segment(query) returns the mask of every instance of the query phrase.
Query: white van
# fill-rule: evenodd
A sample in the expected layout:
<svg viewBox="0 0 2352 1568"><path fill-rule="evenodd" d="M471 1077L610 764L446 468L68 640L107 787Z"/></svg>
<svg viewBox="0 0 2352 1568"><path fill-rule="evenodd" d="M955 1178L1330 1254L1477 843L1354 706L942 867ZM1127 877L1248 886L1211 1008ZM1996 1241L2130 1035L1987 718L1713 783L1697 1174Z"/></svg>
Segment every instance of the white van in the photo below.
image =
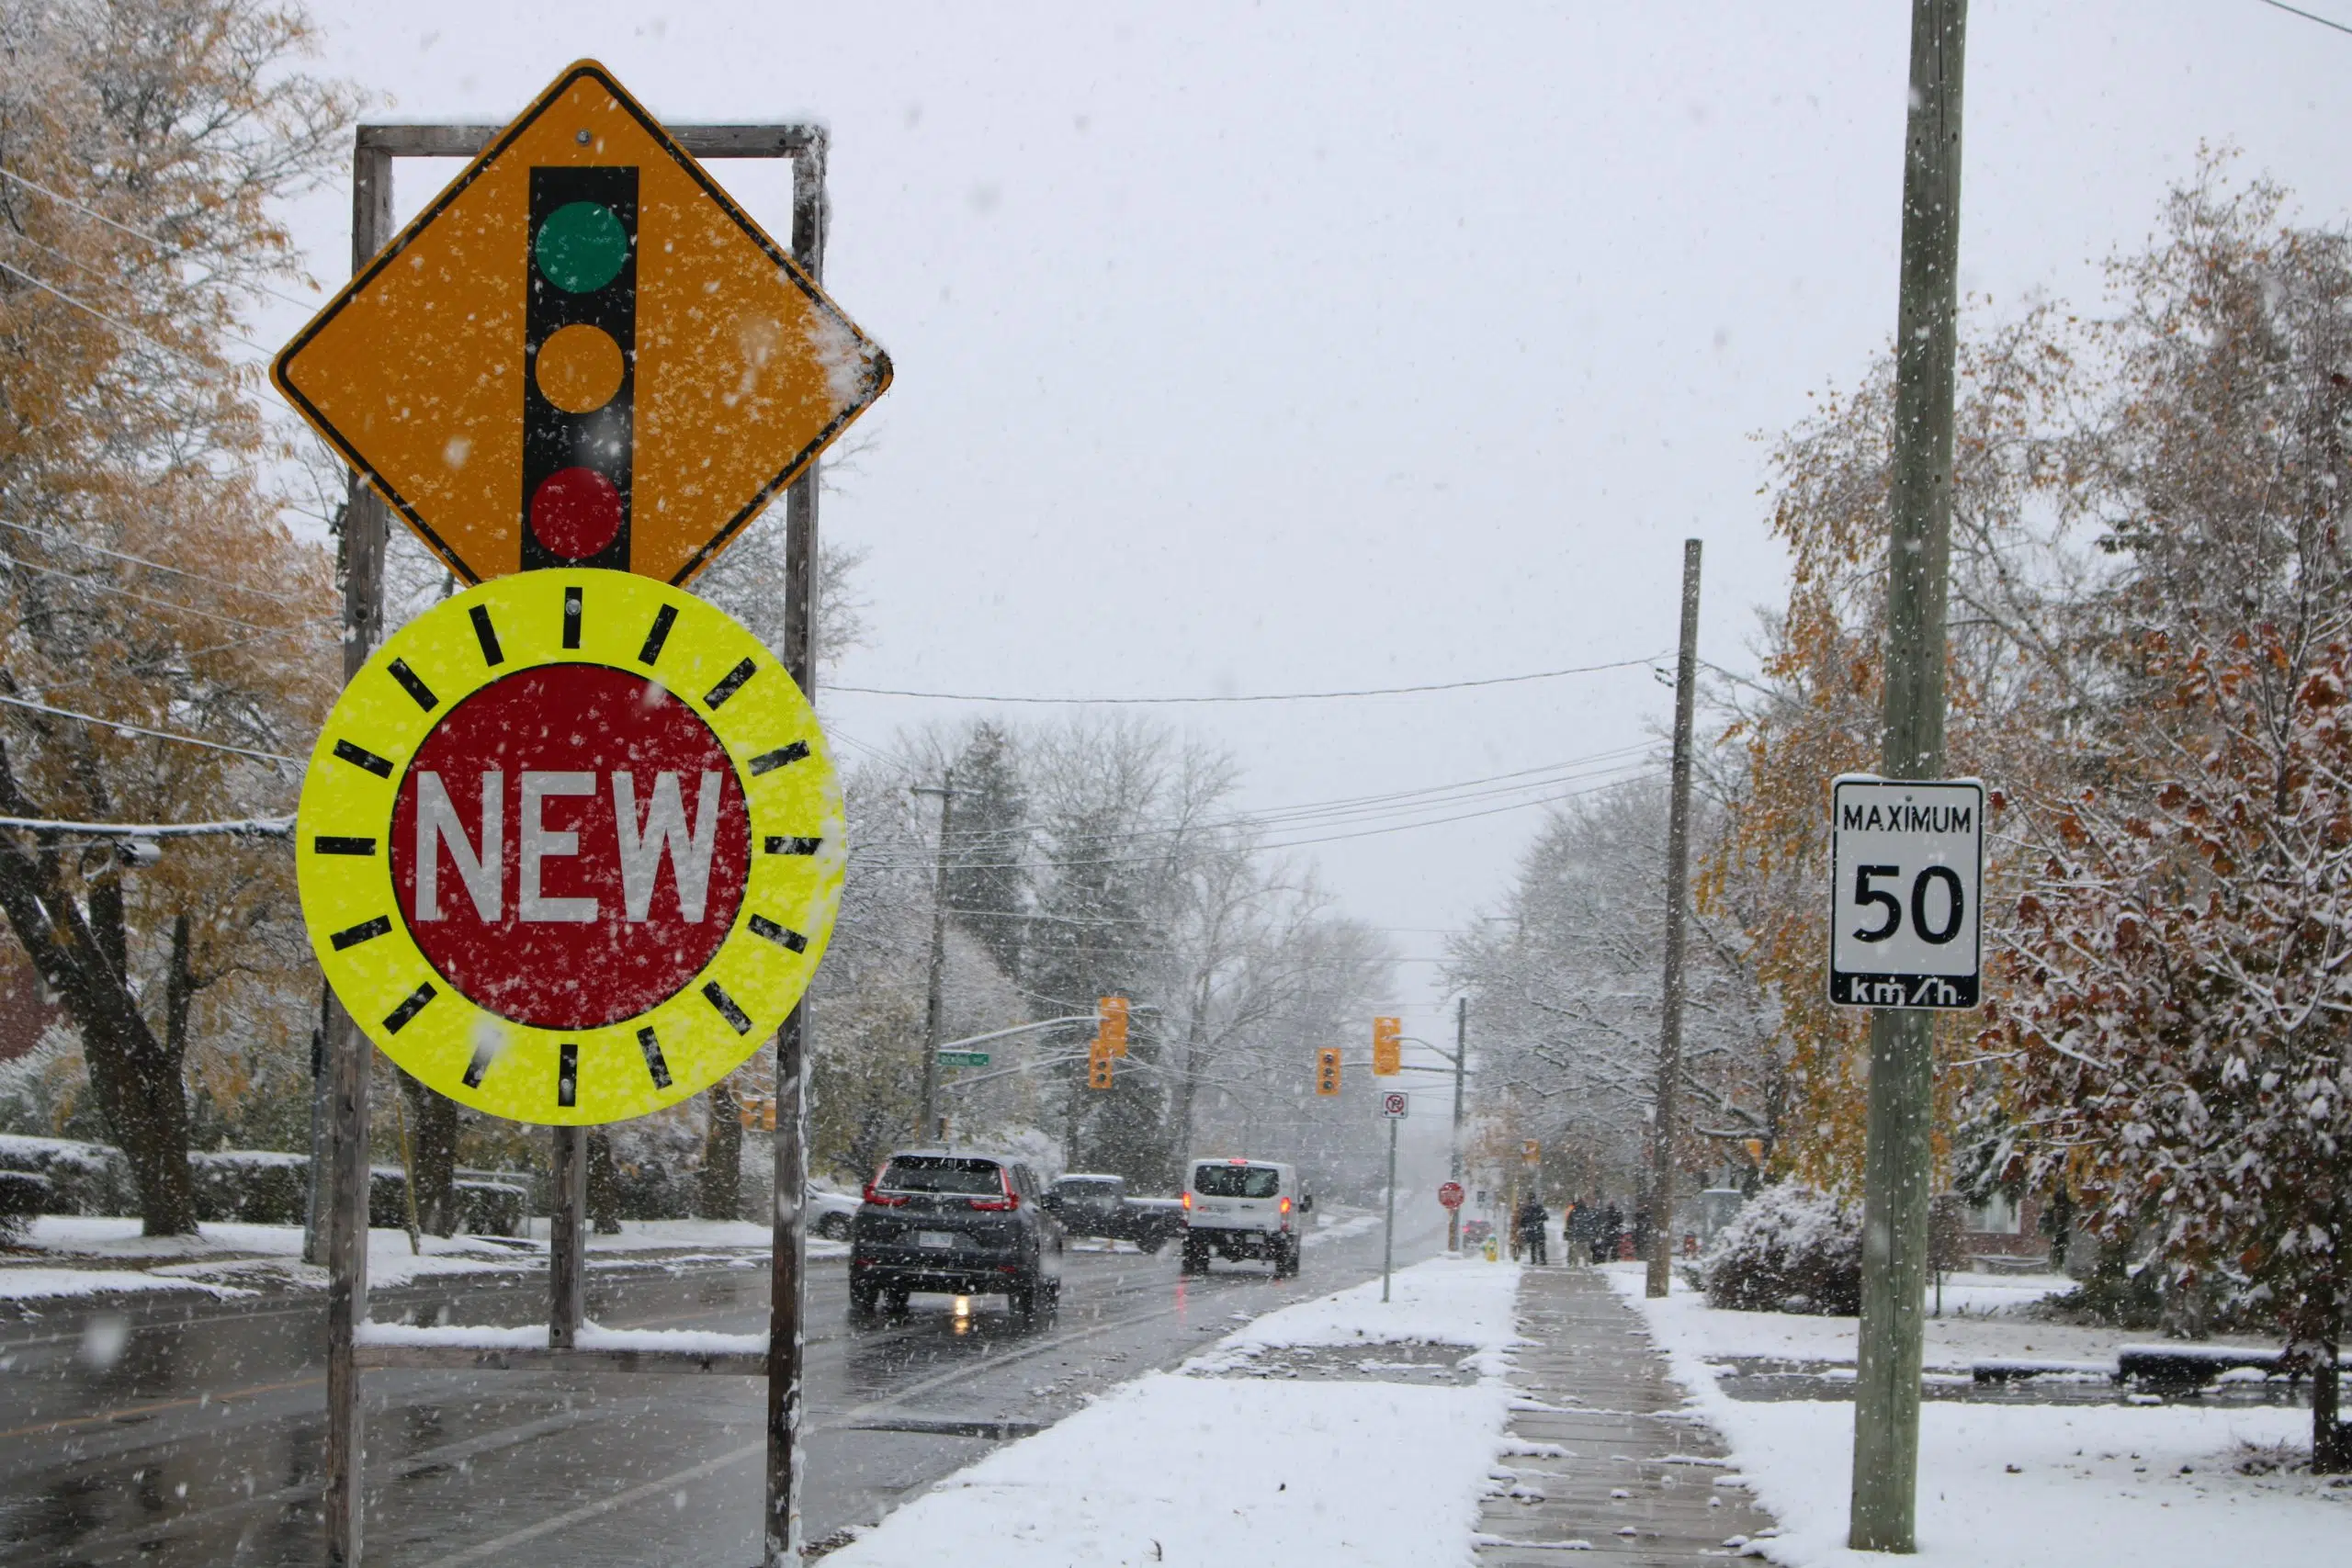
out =
<svg viewBox="0 0 2352 1568"><path fill-rule="evenodd" d="M1283 1163L1235 1157L1193 1160L1182 1199L1184 1224L1182 1272L1188 1275L1206 1273L1212 1254L1227 1258L1262 1258L1272 1262L1277 1278L1299 1273L1305 1216L1312 1211L1313 1197L1301 1191L1295 1168Z"/></svg>

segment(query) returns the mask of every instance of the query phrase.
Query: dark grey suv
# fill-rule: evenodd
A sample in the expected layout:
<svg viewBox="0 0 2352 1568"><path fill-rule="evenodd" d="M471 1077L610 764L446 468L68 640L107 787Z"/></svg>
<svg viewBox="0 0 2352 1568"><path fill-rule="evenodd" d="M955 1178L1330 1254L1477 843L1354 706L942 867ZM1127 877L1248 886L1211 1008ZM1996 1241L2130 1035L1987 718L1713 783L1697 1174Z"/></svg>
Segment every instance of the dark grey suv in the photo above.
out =
<svg viewBox="0 0 2352 1568"><path fill-rule="evenodd" d="M1050 1320L1058 1304L1064 1247L1064 1227L1041 1201L1044 1190L1032 1169L1012 1156L930 1148L895 1153L866 1189L853 1227L849 1303L853 1322L871 1322L880 1309L901 1312L911 1292L1004 1295L1015 1321L1024 1326Z"/></svg>

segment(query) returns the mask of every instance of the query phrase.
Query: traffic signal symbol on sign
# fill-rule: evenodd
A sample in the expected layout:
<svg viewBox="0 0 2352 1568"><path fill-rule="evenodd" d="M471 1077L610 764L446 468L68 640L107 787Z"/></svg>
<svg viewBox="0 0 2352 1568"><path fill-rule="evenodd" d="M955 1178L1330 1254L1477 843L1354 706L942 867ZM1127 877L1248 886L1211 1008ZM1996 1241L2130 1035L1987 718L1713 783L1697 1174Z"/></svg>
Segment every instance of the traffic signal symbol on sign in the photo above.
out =
<svg viewBox="0 0 2352 1568"><path fill-rule="evenodd" d="M1105 997L1098 999L1098 1039L1113 1056L1125 1057L1128 1053L1129 1000L1124 997Z"/></svg>
<svg viewBox="0 0 2352 1568"><path fill-rule="evenodd" d="M525 322L520 536L521 564L526 570L573 564L628 570L634 445L632 364L636 356L638 167L532 167Z"/></svg>
<svg viewBox="0 0 2352 1568"><path fill-rule="evenodd" d="M280 353L272 378L291 402L467 584L539 566L600 565L684 585L707 566L889 385L890 362L821 288L600 65L572 65Z"/></svg>
<svg viewBox="0 0 2352 1568"><path fill-rule="evenodd" d="M1340 1051L1334 1047L1324 1047L1317 1050L1317 1092L1318 1096L1336 1096L1340 1092L1341 1074Z"/></svg>
<svg viewBox="0 0 2352 1568"><path fill-rule="evenodd" d="M1088 1086L1092 1089L1110 1089L1113 1086L1113 1055L1103 1042L1096 1040L1090 1050Z"/></svg>
<svg viewBox="0 0 2352 1568"><path fill-rule="evenodd" d="M1376 1076L1394 1076L1401 1071L1401 1021L1395 1017L1377 1017L1373 1021L1373 1070Z"/></svg>

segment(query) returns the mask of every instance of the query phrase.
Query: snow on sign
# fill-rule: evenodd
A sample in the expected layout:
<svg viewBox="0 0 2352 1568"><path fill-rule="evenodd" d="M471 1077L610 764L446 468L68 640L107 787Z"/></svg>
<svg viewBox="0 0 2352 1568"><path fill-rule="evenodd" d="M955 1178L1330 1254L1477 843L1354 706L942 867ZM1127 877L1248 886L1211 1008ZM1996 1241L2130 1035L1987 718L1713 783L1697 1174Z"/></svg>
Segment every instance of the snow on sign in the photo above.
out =
<svg viewBox="0 0 2352 1568"><path fill-rule="evenodd" d="M272 378L292 404L467 583L539 567L580 565L620 570L684 584L889 385L889 359L599 64L571 65L311 321L276 360Z"/></svg>
<svg viewBox="0 0 2352 1568"><path fill-rule="evenodd" d="M1981 896L1984 794L1979 781L1888 781L1867 775L1847 775L1833 783L1830 1000L1837 1005L1957 1010L1978 1005L1981 960Z"/></svg>
<svg viewBox="0 0 2352 1568"><path fill-rule="evenodd" d="M847 857L842 796L810 706L781 665L743 626L690 593L626 572L563 568L504 577L439 603L387 640L337 700L311 755L297 817L298 873L305 919L324 973L358 1026L401 1067L457 1101L506 1120L594 1125L638 1116L692 1096L743 1062L772 1034L804 990L831 934Z"/></svg>
<svg viewBox="0 0 2352 1568"><path fill-rule="evenodd" d="M1462 1208L1464 1199L1464 1188L1457 1182L1449 1180L1441 1184L1438 1190L1438 1198L1442 1206L1449 1211Z"/></svg>
<svg viewBox="0 0 2352 1568"><path fill-rule="evenodd" d="M1405 1119L1409 1113L1409 1095L1404 1092L1389 1091L1382 1095L1382 1111L1384 1118L1391 1120Z"/></svg>

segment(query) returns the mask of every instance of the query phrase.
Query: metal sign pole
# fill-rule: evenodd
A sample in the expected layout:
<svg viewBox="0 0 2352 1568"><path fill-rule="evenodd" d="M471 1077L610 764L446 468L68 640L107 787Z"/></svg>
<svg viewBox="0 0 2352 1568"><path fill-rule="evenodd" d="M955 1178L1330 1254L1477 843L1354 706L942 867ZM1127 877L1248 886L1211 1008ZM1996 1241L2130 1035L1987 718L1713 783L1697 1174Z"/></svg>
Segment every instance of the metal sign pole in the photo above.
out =
<svg viewBox="0 0 2352 1568"><path fill-rule="evenodd" d="M774 1141L774 1203L767 1413L768 1457L763 1534L765 1568L799 1568L803 1529L799 1490L806 1461L801 1438L804 1400L805 1264L808 1098L808 1002L804 999L787 1018L776 1039L776 1124ZM786 493L786 595L783 662L813 705L816 695L819 479L813 463ZM829 214L826 189L827 136L814 129L794 160L791 246L796 262L820 286Z"/></svg>
<svg viewBox="0 0 2352 1568"><path fill-rule="evenodd" d="M1394 1223L1396 1203L1396 1176L1397 1133L1397 1121L1393 1116L1388 1122L1387 1185L1384 1249L1382 1302L1386 1303L1390 1300L1390 1276L1393 1264Z"/></svg>
<svg viewBox="0 0 2352 1568"><path fill-rule="evenodd" d="M369 1191L368 1102L373 1047L331 991L325 1021L326 1148L313 1151L312 1179L327 1181L327 1425L322 1509L329 1568L356 1568L361 1558L364 1509L359 1491L362 1437L356 1348L356 1326L366 1318ZM346 682L364 665L382 628L382 569L390 524L387 509L375 491L356 476L351 479L343 526L344 582L343 649ZM363 270L392 233L391 155L371 145L364 128L355 144L352 244L354 275Z"/></svg>

